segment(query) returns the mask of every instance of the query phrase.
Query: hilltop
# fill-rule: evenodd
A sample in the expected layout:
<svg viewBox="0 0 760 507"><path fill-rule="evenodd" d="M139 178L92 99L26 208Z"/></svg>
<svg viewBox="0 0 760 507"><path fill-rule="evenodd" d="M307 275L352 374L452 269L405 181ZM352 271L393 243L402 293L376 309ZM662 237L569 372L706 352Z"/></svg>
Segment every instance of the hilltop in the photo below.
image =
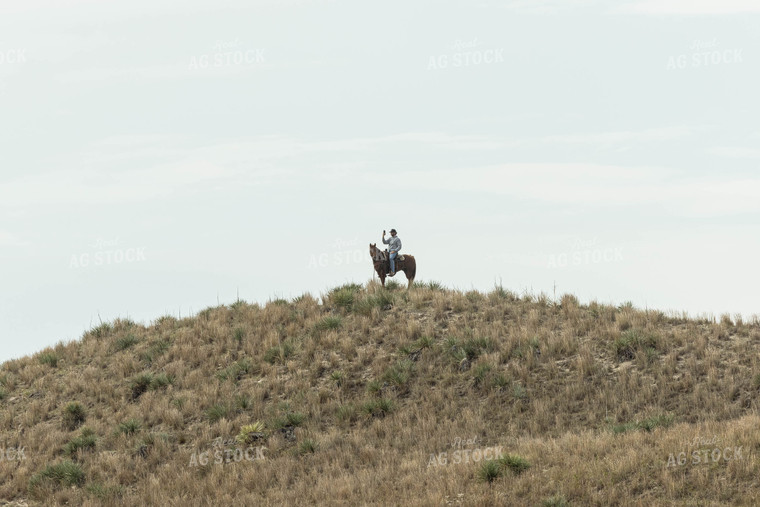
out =
<svg viewBox="0 0 760 507"><path fill-rule="evenodd" d="M340 504L587 505L760 504L758 411L760 324L724 316L718 321L592 302L583 306L574 296L518 295L499 286L487 293L447 289L436 282L418 283L408 292L392 282L386 290L374 281L337 287L317 298L308 293L291 300L274 300L262 305L241 301L207 309L183 320L166 315L145 326L123 318L95 327L77 341L53 347L0 366L0 500L12 505L63 504L75 505Z"/></svg>

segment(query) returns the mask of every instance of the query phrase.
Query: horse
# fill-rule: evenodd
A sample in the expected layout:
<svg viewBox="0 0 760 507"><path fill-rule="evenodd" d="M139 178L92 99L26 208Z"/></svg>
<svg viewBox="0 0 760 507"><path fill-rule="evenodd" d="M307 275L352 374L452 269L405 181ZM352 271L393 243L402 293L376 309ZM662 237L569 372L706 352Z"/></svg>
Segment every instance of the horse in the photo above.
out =
<svg viewBox="0 0 760 507"><path fill-rule="evenodd" d="M370 243L369 253L373 261L374 268L381 280L383 288L385 286L385 279L390 268L390 264L387 252L377 248L375 244ZM408 254L398 255L395 261L396 272L404 271L408 281L408 285L407 289L411 288L416 274L416 262L414 257Z"/></svg>

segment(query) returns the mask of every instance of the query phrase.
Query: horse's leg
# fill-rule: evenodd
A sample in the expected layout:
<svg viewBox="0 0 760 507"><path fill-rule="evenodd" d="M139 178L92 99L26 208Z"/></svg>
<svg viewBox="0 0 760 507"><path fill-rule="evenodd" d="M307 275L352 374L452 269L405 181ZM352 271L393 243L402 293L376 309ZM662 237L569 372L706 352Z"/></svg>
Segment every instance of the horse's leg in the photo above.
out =
<svg viewBox="0 0 760 507"><path fill-rule="evenodd" d="M410 261L411 263L409 267L409 271L405 271L406 276L407 274L408 284L408 288L409 290L412 286L416 275L416 263L413 258Z"/></svg>
<svg viewBox="0 0 760 507"><path fill-rule="evenodd" d="M405 271L405 276L406 274L408 282L408 288L407 286L408 291L412 287L414 279L414 275L411 275Z"/></svg>

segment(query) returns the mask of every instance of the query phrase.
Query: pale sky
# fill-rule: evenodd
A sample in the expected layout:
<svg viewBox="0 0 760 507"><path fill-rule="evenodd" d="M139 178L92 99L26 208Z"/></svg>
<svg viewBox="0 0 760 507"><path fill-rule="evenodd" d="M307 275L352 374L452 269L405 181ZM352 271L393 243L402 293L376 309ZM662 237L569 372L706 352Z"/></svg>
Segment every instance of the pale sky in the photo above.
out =
<svg viewBox="0 0 760 507"><path fill-rule="evenodd" d="M99 2L92 0L0 1L0 361L29 354L60 341L74 340L100 322L125 317L147 324L163 315L186 316L237 297L252 302L320 293L346 282L366 282L373 274L367 244L380 241L382 230L396 227L405 252L417 257L418 278L465 290L491 290L496 281L517 292L573 293L582 300L702 314L760 314L756 292L760 282L760 141L758 77L760 3L752 0L568 0L365 2L336 0Z"/></svg>

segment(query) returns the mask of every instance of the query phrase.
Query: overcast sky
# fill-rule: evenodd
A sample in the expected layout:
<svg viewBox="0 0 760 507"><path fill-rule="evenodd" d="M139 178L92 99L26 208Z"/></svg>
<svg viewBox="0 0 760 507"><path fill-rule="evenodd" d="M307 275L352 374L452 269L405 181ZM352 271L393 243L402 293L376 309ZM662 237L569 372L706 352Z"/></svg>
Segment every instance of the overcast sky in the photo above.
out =
<svg viewBox="0 0 760 507"><path fill-rule="evenodd" d="M491 290L496 281L517 292L573 293L583 300L713 315L759 313L757 289L760 284L760 141L758 77L760 3L753 0L569 0L370 2L340 0L166 1L27 0L0 4L0 361L29 354L60 341L74 340L99 322L125 316L146 324L163 315L185 316L238 298L262 303L372 278L367 244L380 241L382 230L396 227L405 252L417 257L419 278L462 289Z"/></svg>

